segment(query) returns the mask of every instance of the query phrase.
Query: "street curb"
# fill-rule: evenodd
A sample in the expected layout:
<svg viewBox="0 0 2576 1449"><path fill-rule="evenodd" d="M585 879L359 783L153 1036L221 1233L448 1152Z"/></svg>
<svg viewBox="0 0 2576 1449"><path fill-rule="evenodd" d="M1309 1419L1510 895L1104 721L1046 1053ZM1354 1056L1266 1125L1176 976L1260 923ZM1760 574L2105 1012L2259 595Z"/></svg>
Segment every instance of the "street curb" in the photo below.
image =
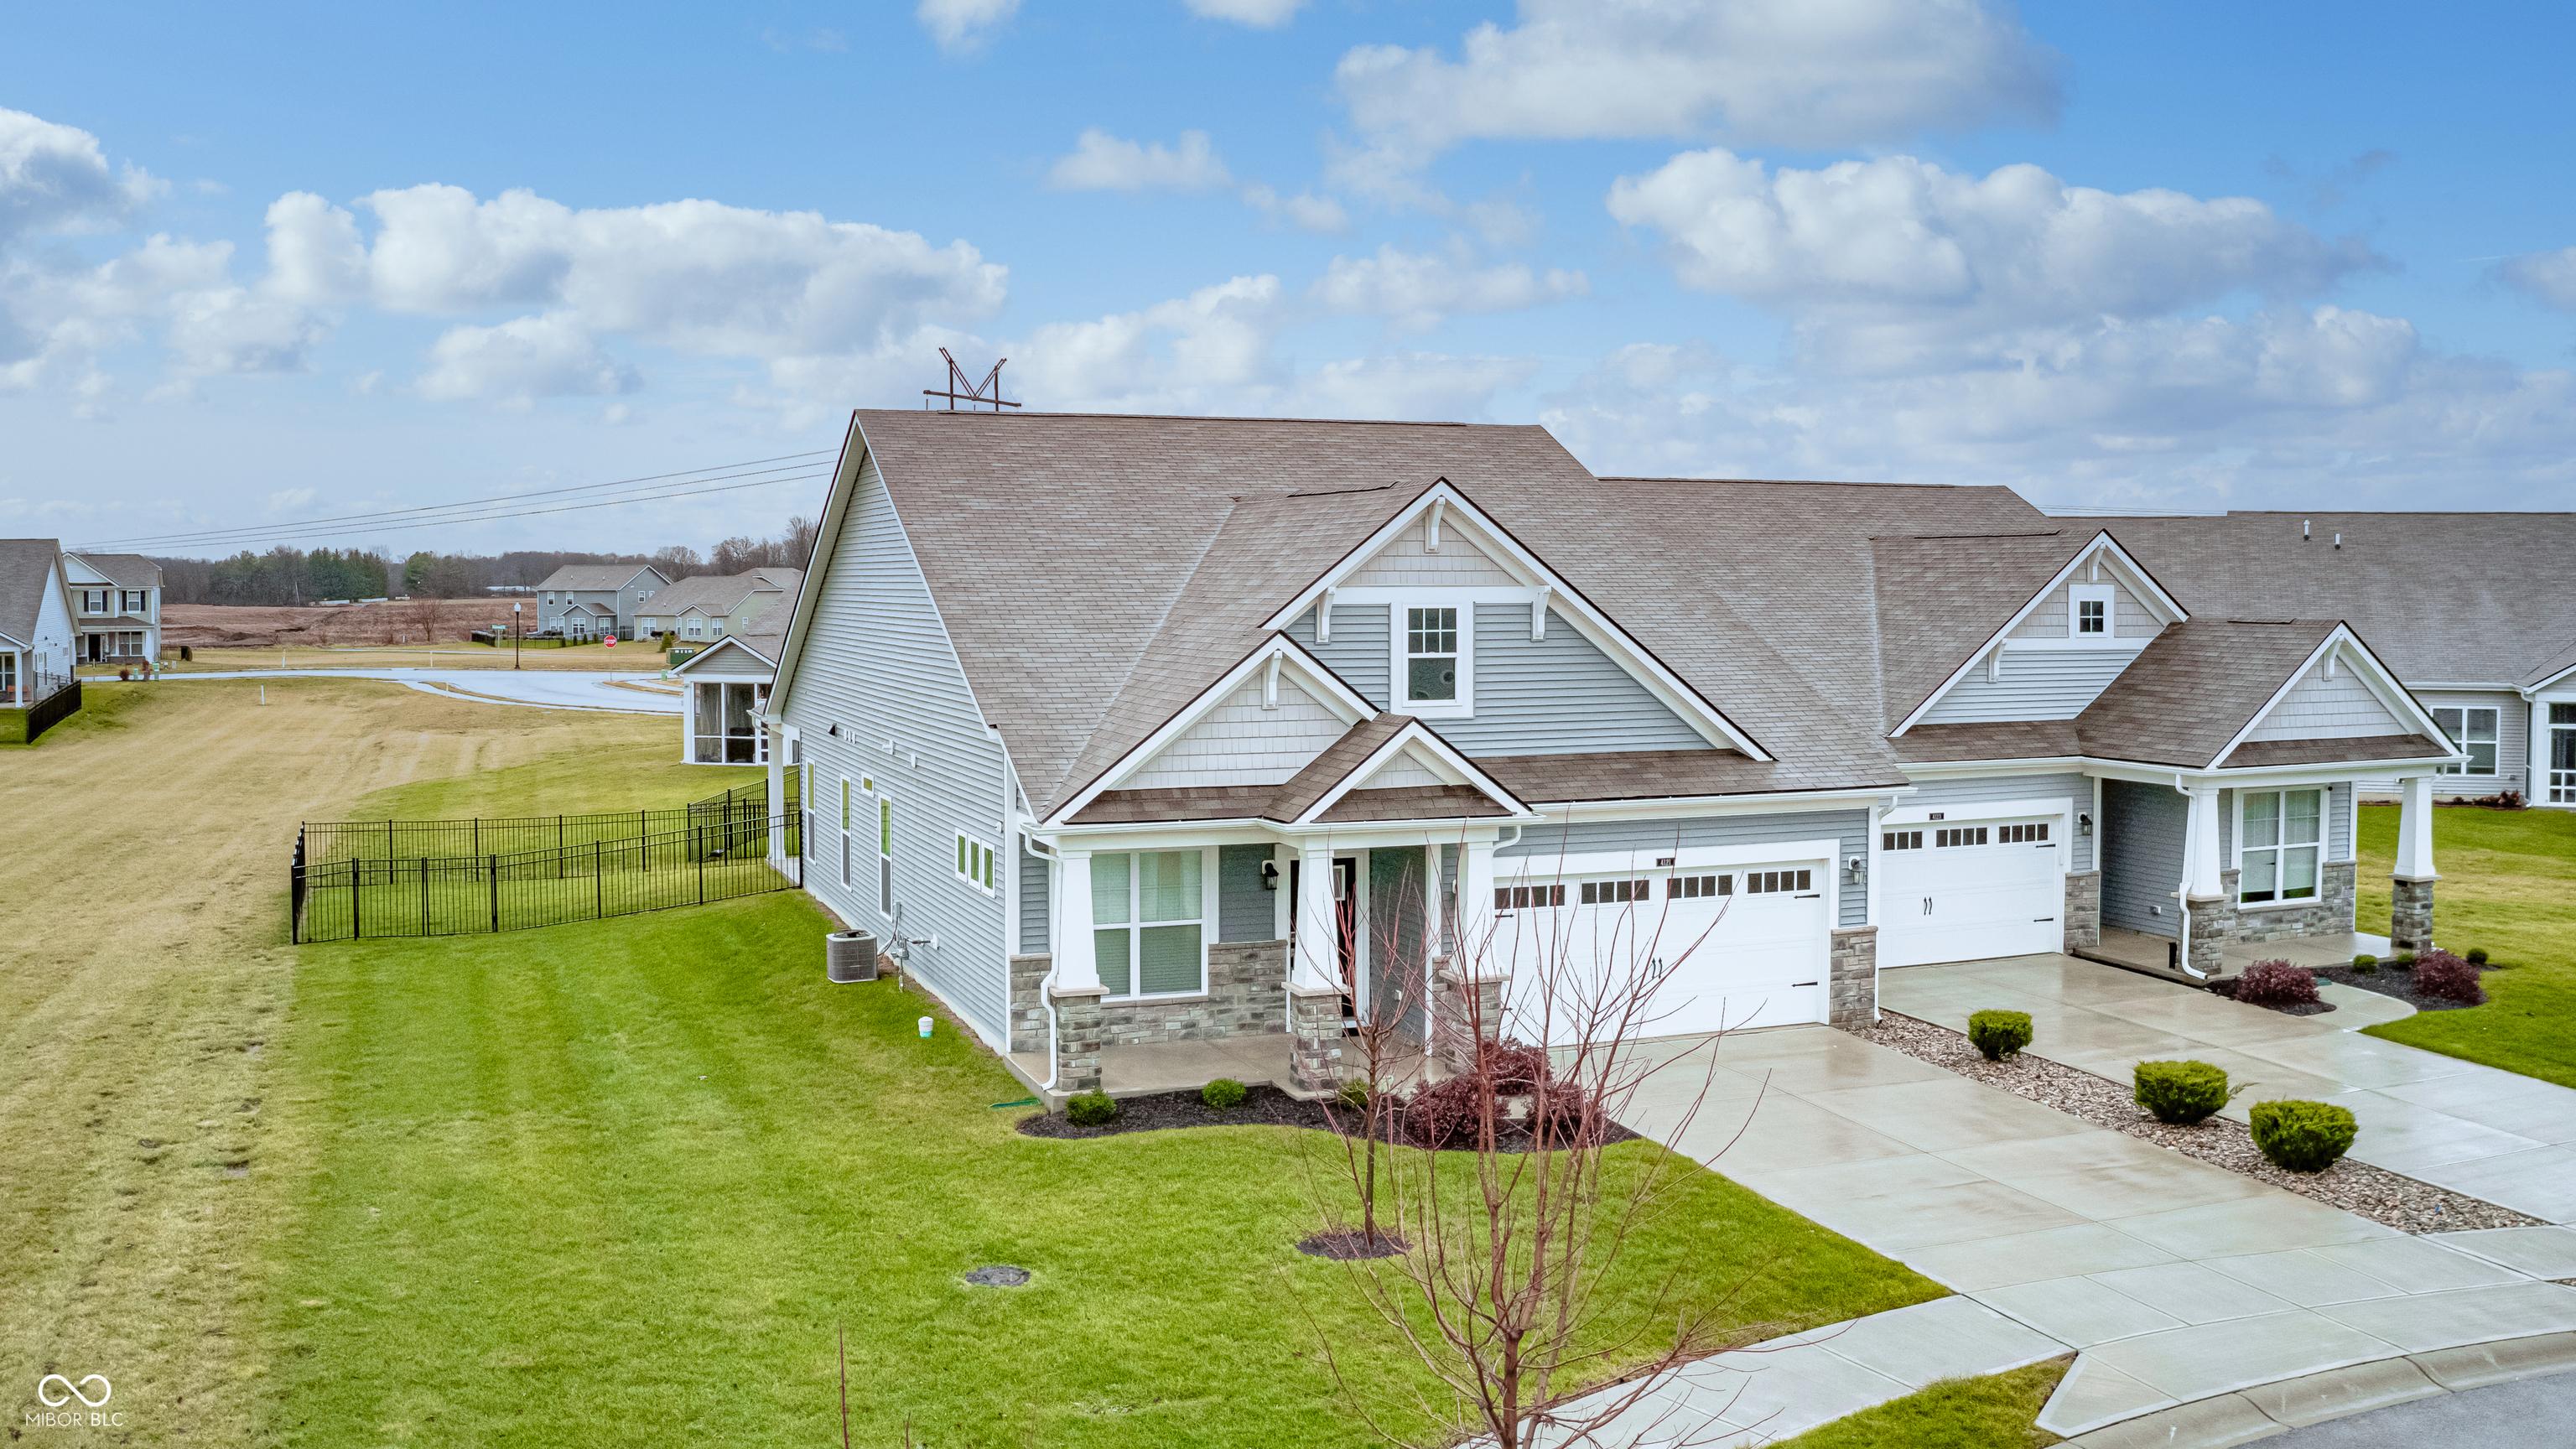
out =
<svg viewBox="0 0 2576 1449"><path fill-rule="evenodd" d="M2303 1427L2398 1404L2513 1381L2576 1371L2576 1332L2558 1332L2380 1359L2180 1404L2100 1428L2063 1441L2071 1449L2228 1449Z"/></svg>

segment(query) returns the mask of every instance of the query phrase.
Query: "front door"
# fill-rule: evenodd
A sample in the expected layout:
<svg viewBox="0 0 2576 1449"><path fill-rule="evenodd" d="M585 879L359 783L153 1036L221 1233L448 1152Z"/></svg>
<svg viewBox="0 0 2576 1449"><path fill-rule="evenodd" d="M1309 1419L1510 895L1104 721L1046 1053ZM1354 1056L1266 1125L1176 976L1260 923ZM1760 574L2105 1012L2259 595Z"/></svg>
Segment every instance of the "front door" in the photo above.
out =
<svg viewBox="0 0 2576 1449"><path fill-rule="evenodd" d="M84 637L84 644L87 662L100 662L103 658L103 635L92 634Z"/></svg>

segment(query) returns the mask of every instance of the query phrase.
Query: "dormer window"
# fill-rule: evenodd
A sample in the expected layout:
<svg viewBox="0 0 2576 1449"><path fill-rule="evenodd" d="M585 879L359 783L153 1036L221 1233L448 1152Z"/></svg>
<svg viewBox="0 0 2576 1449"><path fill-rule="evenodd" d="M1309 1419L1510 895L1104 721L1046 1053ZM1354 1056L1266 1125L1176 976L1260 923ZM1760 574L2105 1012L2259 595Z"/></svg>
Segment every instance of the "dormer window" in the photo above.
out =
<svg viewBox="0 0 2576 1449"><path fill-rule="evenodd" d="M1464 716L1472 712L1472 696L1469 640L1472 629L1472 604L1462 601L1454 604L1397 606L1394 673L1397 711L1421 716Z"/></svg>
<svg viewBox="0 0 2576 1449"><path fill-rule="evenodd" d="M2075 584L2069 586L2069 637L2078 643L2108 643L2113 637L2113 586L2106 584Z"/></svg>

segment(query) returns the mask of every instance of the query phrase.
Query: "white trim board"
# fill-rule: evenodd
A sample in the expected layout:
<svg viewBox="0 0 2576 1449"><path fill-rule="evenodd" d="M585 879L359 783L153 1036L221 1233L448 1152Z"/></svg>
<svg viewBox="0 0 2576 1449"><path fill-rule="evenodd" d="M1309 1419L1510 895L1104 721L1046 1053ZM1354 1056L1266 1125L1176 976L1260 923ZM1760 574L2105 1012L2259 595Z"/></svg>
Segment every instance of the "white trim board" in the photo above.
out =
<svg viewBox="0 0 2576 1449"><path fill-rule="evenodd" d="M2417 733L2448 745L2448 738L2427 710L2346 624L2338 624L2213 757L2211 767L2220 769L2303 681L2319 668L2338 669L2350 663L2365 686L2400 723L2411 723ZM2464 758L2463 753L2452 747L2444 757L2453 760ZM2355 768L2365 768L2364 762L2351 762Z"/></svg>
<svg viewBox="0 0 2576 1449"><path fill-rule="evenodd" d="M2098 532L1975 649L1890 732L1890 738L1905 735L1959 683L1986 663L1990 654L2006 645L2014 631L2045 601L2083 569L2106 557L2113 562L2122 582L2168 626L2189 620L2187 612L2106 529ZM2102 643L2073 646L2054 642L2028 644L2023 647L2068 648L2114 648L2124 644L2115 635ZM2140 649L2152 640L2140 640Z"/></svg>

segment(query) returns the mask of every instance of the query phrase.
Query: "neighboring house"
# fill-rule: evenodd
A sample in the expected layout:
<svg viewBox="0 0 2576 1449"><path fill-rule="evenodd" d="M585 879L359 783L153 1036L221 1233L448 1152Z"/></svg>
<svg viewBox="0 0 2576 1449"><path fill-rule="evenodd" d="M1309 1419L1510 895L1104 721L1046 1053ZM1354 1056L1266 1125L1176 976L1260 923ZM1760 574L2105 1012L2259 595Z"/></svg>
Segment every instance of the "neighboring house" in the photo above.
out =
<svg viewBox="0 0 2576 1449"><path fill-rule="evenodd" d="M684 660L671 671L687 688L687 705L683 713L683 761L713 764L766 764L769 758L767 733L759 725L770 694L783 637L774 631L731 634Z"/></svg>
<svg viewBox="0 0 2576 1449"><path fill-rule="evenodd" d="M139 554L67 553L62 561L73 607L80 661L94 663L157 660L160 651L163 578L161 567Z"/></svg>
<svg viewBox="0 0 2576 1449"><path fill-rule="evenodd" d="M2576 808L2576 513L2227 513L2222 515L2096 519L2159 560L2160 575L2210 608L2239 613L2285 610L2347 618L2426 704L2465 753L2462 763L2436 783L2437 794L2481 798L2511 791L2537 807Z"/></svg>
<svg viewBox="0 0 2576 1449"><path fill-rule="evenodd" d="M538 633L560 633L570 638L589 639L610 635L631 636L642 609L671 581L651 564L563 565L537 587Z"/></svg>
<svg viewBox="0 0 2576 1449"><path fill-rule="evenodd" d="M1257 1038L1294 1091L1332 1088L1347 1022L1403 995L1408 1030L1450 1044L1473 1004L1539 1005L1549 959L1572 971L1653 972L1658 1032L1872 1018L1880 966L2100 947L2104 925L2169 946L2175 972L2205 979L2277 936L2352 937L2357 787L2403 788L2396 938L2420 946L2431 933L2430 779L2459 755L2364 640L2333 616L2271 623L2207 614L2110 532L2049 521L2001 490L1597 479L1539 427L863 411L855 416L783 644L767 718L774 797L800 772L806 886L841 917L906 947L906 973L1051 1093L1099 1084L1103 1054L1181 1039ZM1429 957L1431 982L1404 991L1408 963Z"/></svg>
<svg viewBox="0 0 2576 1449"><path fill-rule="evenodd" d="M636 622L639 637L671 636L685 643L706 642L754 630L762 620L792 600L802 572L792 568L766 568L729 576L693 576L662 587L640 610Z"/></svg>
<svg viewBox="0 0 2576 1449"><path fill-rule="evenodd" d="M0 539L0 709L23 710L40 703L68 685L74 673L77 636L71 612L59 544L53 539Z"/></svg>

